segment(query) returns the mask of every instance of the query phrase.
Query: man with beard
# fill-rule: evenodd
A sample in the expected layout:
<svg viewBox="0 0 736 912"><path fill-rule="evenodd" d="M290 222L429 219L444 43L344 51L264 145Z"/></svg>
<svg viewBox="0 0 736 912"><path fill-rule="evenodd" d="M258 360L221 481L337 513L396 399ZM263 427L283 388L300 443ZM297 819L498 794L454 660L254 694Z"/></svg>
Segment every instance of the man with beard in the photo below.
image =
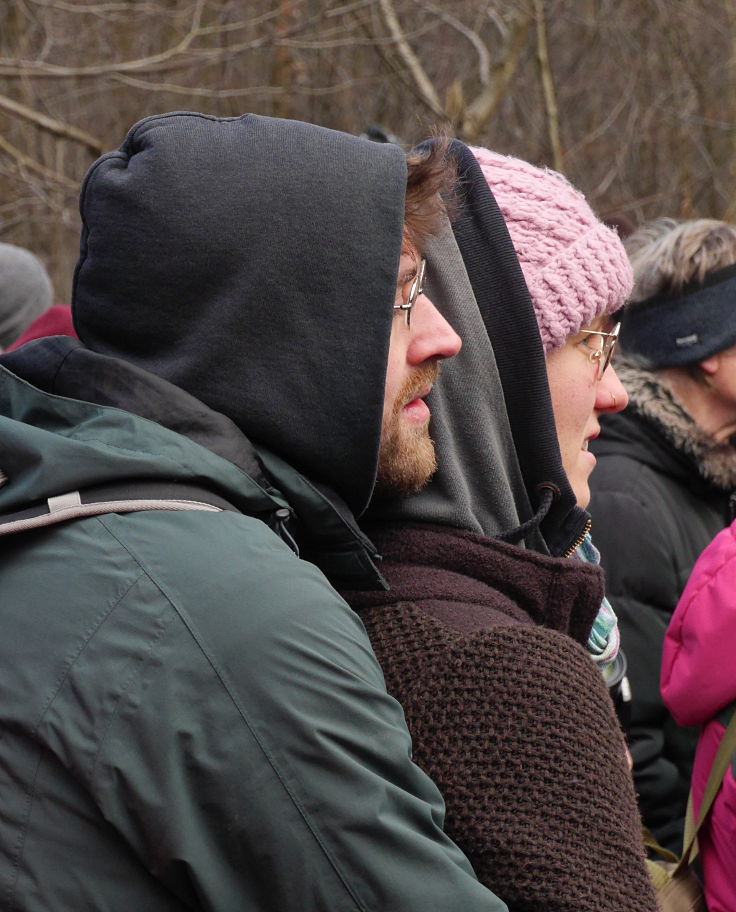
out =
<svg viewBox="0 0 736 912"><path fill-rule="evenodd" d="M622 409L626 396L607 361L616 335L609 321L630 290L631 272L619 238L599 221L582 196L560 174L454 142L459 171L457 216L426 250L432 295L463 336L463 350L444 367L429 399L439 467L428 486L414 494L400 471L385 474L382 495L362 518L365 531L380 548L390 591L343 589L349 603L360 613L392 694L403 704L417 762L439 784L447 805L447 831L468 856L479 878L515 912L653 912L657 903L645 868L640 822L622 735L601 671L615 670L618 641L614 615L603 599L603 581L587 531L588 478L592 461L586 447L601 412ZM392 448L400 468L403 448Z"/></svg>
<svg viewBox="0 0 736 912"><path fill-rule="evenodd" d="M424 400L431 390L439 371L438 361L426 343L417 331L410 332L410 311L407 311L407 333L398 323L394 324L389 356L383 413L377 482L378 489L412 493L421 489L436 470L435 448L429 433L430 410ZM427 261L419 258L415 248L402 253L399 274L399 287L408 287L422 294ZM411 372L407 375L401 368L402 359L411 365Z"/></svg>
<svg viewBox="0 0 736 912"><path fill-rule="evenodd" d="M181 112L147 118L132 128L122 146L94 163L82 186L82 249L74 280L73 313L80 341L59 337L33 342L3 357L0 369L1 622L0 877L3 909L160 910L504 910L503 904L477 881L467 860L442 831L444 804L434 784L411 761L411 744L399 705L389 697L363 626L328 583L385 588L372 545L355 524L374 492L384 413L386 444L403 452L401 475L410 487L424 482L432 462L424 398L440 360L457 352L460 340L422 292L421 249L437 223L447 171L443 155L406 158L403 151L305 124L250 115L231 119Z"/></svg>

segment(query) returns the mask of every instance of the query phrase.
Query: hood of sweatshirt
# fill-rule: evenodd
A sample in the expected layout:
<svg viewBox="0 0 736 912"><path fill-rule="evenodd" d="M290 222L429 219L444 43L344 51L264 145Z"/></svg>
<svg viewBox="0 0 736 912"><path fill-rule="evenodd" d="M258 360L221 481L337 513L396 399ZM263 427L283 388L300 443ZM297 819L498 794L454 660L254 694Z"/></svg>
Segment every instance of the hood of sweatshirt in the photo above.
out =
<svg viewBox="0 0 736 912"><path fill-rule="evenodd" d="M366 509L375 481L390 330L403 227L406 166L402 150L307 124L252 115L224 119L196 113L176 112L147 118L132 127L120 149L102 156L91 168L84 181L80 204L83 225L80 257L75 274L72 301L75 328L87 349L128 362L169 382L232 421L256 445L284 459L311 480L334 488L356 515Z"/></svg>
<svg viewBox="0 0 736 912"><path fill-rule="evenodd" d="M460 353L443 365L428 400L432 414L431 432L436 446L438 469L427 488L402 500L383 500L371 506L368 519L440 524L522 544L541 553L564 554L581 538L589 517L577 504L562 466L547 379L544 352L530 296L502 214L471 151L457 140L450 147L458 165L457 211L450 225L427 249L428 295L464 340ZM546 492L555 492L543 511L534 519Z"/></svg>

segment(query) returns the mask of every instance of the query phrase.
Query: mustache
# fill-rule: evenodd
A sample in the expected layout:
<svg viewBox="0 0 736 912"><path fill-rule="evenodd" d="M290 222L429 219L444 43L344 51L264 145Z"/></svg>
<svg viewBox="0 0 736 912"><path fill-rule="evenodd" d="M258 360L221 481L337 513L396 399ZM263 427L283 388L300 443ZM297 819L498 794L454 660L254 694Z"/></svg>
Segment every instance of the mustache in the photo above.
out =
<svg viewBox="0 0 736 912"><path fill-rule="evenodd" d="M415 369L412 373L404 382L398 393L394 406L394 411L397 415L403 407L436 382L439 372L439 360L435 359L424 363Z"/></svg>

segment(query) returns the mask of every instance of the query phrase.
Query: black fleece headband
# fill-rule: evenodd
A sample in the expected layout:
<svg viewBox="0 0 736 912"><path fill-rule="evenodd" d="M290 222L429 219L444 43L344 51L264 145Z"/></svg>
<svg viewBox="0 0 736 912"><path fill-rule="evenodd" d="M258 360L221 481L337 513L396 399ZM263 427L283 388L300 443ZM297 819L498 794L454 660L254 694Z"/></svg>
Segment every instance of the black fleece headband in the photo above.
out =
<svg viewBox="0 0 736 912"><path fill-rule="evenodd" d="M708 274L702 282L689 283L678 296L663 294L629 306L622 313L623 320L620 335L620 344L623 352L644 358L651 369L685 366L696 363L736 344L736 263Z"/></svg>

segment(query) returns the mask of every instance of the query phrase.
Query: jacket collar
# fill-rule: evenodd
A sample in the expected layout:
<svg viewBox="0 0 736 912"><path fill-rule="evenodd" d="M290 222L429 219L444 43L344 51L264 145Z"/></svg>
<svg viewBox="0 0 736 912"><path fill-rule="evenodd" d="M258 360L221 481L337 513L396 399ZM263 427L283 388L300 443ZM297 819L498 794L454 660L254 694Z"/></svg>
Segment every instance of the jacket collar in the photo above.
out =
<svg viewBox="0 0 736 912"><path fill-rule="evenodd" d="M382 569L391 587L390 593L343 592L353 608L358 609L410 601L447 602L457 606L459 627L463 625L464 606L469 606L480 627L496 622L483 609L495 609L523 623L534 623L566 633L582 644L586 643L603 597L603 574L599 567L576 559L556 558L463 530L441 526L395 523L368 528L369 533L384 556Z"/></svg>
<svg viewBox="0 0 736 912"><path fill-rule="evenodd" d="M387 588L374 563L375 549L358 527L347 505L330 489L312 483L283 460L264 450L262 455L233 422L169 382L124 361L89 351L79 342L64 336L36 341L0 359L0 414L12 419L7 430L0 469L9 480L0 491L0 511L17 510L30 503L78 489L126 479L185 483L192 480L221 494L244 514L258 516L273 525L275 516L303 555L318 565L334 584ZM33 471L34 462L43 466Z"/></svg>
<svg viewBox="0 0 736 912"><path fill-rule="evenodd" d="M655 373L638 367L625 359L616 362L616 370L629 395L629 410L650 427L678 453L688 461L707 485L728 492L736 488L736 448L731 441L719 442L699 427L666 385L661 382Z"/></svg>

